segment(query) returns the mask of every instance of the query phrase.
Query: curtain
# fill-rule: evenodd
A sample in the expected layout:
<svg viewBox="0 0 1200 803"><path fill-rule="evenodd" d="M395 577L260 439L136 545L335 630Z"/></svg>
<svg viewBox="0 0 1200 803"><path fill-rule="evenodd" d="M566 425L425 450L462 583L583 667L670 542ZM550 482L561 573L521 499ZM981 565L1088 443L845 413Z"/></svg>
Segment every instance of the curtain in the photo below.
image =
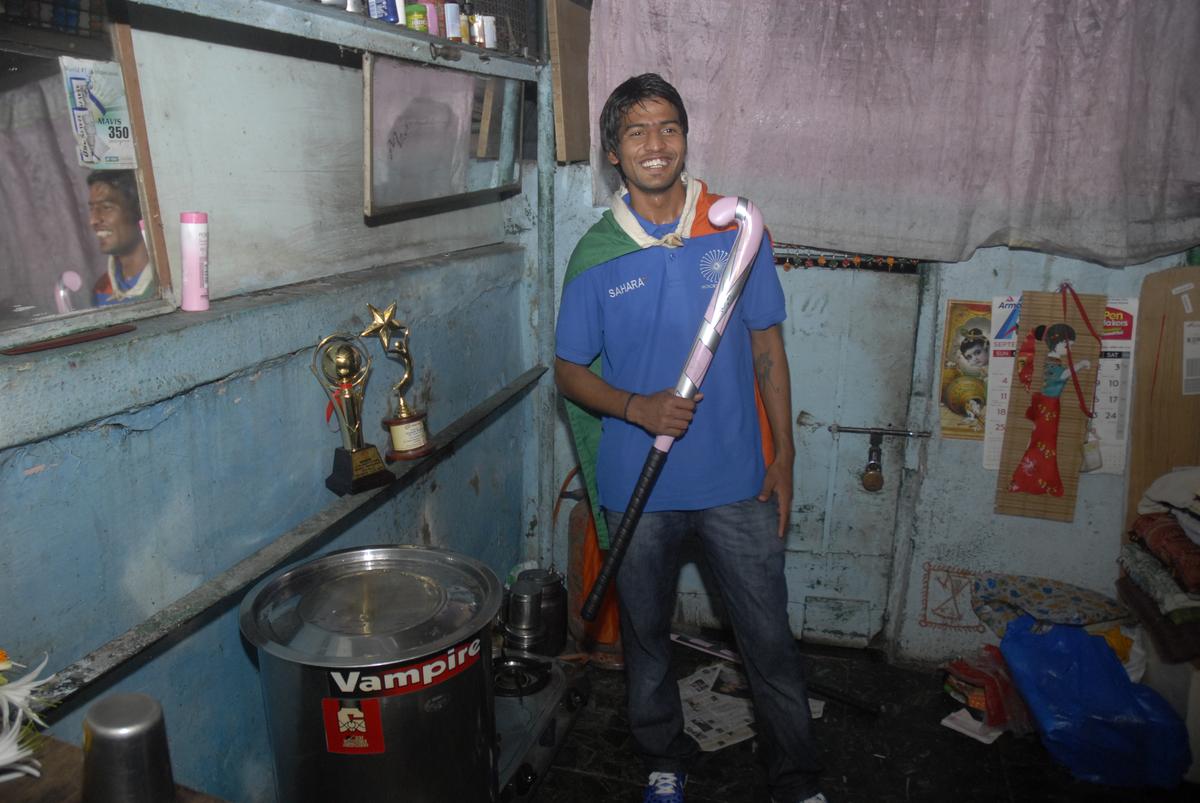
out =
<svg viewBox="0 0 1200 803"><path fill-rule="evenodd" d="M79 294L79 306L89 306L91 281L104 269L106 257L100 253L89 226L87 169L79 167L62 78L56 68L50 75L0 93L0 328L27 322L35 317L56 314L53 286L66 269L78 272L86 285Z"/></svg>
<svg viewBox="0 0 1200 803"><path fill-rule="evenodd" d="M595 121L610 91L628 76L657 71L680 90L690 118L688 168L716 192L748 196L761 208L775 240L836 250L944 261L966 260L978 246L1005 245L1067 255L1115 267L1181 251L1200 242L1200 3L1190 0L832 0L828 2L776 0L596 0L591 18L589 105ZM603 203L617 179L592 134L596 202Z"/></svg>

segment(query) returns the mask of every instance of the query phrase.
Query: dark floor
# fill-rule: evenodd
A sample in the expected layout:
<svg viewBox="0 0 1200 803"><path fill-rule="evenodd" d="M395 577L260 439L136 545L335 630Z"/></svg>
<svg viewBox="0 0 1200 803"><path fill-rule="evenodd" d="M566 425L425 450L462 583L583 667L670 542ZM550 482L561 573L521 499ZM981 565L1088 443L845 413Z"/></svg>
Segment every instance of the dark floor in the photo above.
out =
<svg viewBox="0 0 1200 803"><path fill-rule="evenodd" d="M824 790L831 803L883 803L891 801L974 803L1043 801L1200 801L1200 788L1187 784L1173 791L1116 789L1075 781L1066 770L1054 764L1035 735L1017 738L1008 732L988 746L940 725L940 719L960 707L942 691L940 673L888 666L871 651L805 648L807 673L811 684L849 693L856 700L877 703L883 712L876 717L834 700L826 701L823 717L814 723L826 770ZM635 803L641 800L644 777L630 747L624 705L624 672L588 668L593 695L540 789L537 803ZM686 790L688 803L767 803L768 797L751 740L702 756L690 775ZM676 664L680 678L719 659L675 644Z"/></svg>

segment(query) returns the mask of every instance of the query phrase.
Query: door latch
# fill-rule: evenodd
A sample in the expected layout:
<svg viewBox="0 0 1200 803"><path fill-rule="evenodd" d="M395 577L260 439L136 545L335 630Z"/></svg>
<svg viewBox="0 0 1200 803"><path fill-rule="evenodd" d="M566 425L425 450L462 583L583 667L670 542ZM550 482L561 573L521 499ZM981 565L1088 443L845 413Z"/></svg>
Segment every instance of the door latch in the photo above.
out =
<svg viewBox="0 0 1200 803"><path fill-rule="evenodd" d="M829 430L836 435L843 432L869 435L868 459L860 478L863 488L870 492L879 492L884 486L884 479L882 461L882 440L884 436L903 437L920 437L927 438L931 436L930 431L915 431L885 428L859 427L845 427L834 424L829 426Z"/></svg>

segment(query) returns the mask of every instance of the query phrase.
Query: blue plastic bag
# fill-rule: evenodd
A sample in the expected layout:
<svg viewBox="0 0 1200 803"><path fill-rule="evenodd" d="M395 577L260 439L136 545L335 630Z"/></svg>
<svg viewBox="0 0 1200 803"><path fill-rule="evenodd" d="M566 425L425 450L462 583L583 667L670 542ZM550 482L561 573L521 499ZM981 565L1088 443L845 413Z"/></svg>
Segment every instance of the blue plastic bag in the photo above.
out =
<svg viewBox="0 0 1200 803"><path fill-rule="evenodd" d="M1187 731L1183 722L1164 699L1149 687L1133 683L1104 639L1075 626L1053 625L1044 633L1033 633L1035 620L1026 614L1009 625L1000 647L1014 681L1035 720L1044 745L1054 759L1065 766L1077 779L1107 785L1177 787L1191 762Z"/></svg>

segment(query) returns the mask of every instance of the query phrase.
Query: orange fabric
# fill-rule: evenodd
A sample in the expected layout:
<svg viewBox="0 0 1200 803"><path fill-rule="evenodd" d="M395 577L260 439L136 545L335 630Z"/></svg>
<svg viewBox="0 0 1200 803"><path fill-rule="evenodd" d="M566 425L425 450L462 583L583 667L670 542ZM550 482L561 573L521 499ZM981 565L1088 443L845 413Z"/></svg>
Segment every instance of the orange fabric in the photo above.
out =
<svg viewBox="0 0 1200 803"><path fill-rule="evenodd" d="M761 435L764 464L769 467L774 461L775 455L771 428L757 382L755 382L755 400Z"/></svg>
<svg viewBox="0 0 1200 803"><path fill-rule="evenodd" d="M708 214L710 207L724 196L708 192L707 184L700 180L702 190L697 202L696 209L691 231L689 237L696 237L703 236L722 231L726 231L736 226L735 222L719 228L715 227L709 219ZM769 243L773 244L773 240L768 229L764 229L764 234L767 238Z"/></svg>
<svg viewBox="0 0 1200 803"><path fill-rule="evenodd" d="M710 207L724 196L709 193L706 184L701 180L701 193L697 201L690 237L698 237L713 234L719 231L726 231L737 224L731 223L725 227L717 228L710 221L708 215Z"/></svg>
<svg viewBox="0 0 1200 803"><path fill-rule="evenodd" d="M583 622L586 635L597 644L615 644L619 640L620 630L617 599L614 582L608 588L596 618L593 622ZM582 568L583 586L585 592L592 588L603 564L604 557L599 547L597 531L593 517L589 514L586 518Z"/></svg>

